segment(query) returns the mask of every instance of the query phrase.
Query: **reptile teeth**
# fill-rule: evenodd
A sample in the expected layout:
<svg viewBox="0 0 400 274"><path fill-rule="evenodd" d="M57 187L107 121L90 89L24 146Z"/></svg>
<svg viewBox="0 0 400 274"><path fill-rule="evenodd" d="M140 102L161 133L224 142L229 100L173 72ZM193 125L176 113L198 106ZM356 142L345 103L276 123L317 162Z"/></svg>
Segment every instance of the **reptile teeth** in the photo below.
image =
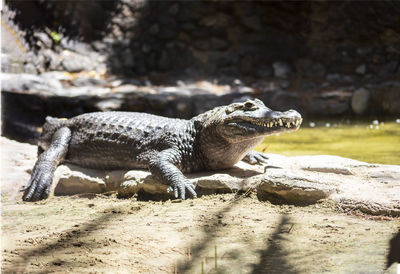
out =
<svg viewBox="0 0 400 274"><path fill-rule="evenodd" d="M283 125L282 119L279 119L278 121L280 126L284 126Z"/></svg>

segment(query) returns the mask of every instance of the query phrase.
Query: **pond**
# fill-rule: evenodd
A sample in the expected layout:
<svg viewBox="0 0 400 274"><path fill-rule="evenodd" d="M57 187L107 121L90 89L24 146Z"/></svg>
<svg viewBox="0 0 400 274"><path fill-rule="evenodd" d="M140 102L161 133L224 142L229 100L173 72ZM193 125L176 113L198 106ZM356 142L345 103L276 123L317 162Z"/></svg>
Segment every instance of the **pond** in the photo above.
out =
<svg viewBox="0 0 400 274"><path fill-rule="evenodd" d="M267 137L256 149L268 153L277 153L289 156L300 155L312 155L323 154L336 155L372 163L391 164L400 165L400 119L389 119L385 121L372 120L374 121L357 121L345 120L335 121L331 120L327 121L316 121L314 120L304 121L302 127L296 132L277 135Z"/></svg>

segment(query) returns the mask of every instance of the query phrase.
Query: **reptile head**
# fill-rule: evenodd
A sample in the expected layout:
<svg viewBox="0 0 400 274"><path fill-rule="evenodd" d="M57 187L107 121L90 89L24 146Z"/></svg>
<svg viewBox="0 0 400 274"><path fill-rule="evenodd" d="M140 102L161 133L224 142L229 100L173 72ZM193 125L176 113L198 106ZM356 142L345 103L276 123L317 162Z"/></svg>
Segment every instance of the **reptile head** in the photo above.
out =
<svg viewBox="0 0 400 274"><path fill-rule="evenodd" d="M232 143L240 142L245 140L263 137L269 135L297 130L300 126L302 121L302 117L297 111L293 110L286 111L284 112L274 111L265 106L263 102L257 99L253 100L248 100L242 103L235 103L212 110L212 115L208 117L206 124L213 124L218 135L222 137L229 142Z"/></svg>

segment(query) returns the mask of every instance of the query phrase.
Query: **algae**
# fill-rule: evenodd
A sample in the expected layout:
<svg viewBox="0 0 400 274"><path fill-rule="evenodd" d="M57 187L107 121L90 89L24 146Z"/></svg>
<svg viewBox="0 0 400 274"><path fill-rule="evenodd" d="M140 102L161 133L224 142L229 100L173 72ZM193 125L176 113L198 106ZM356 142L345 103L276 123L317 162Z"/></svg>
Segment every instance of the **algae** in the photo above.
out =
<svg viewBox="0 0 400 274"><path fill-rule="evenodd" d="M328 154L341 156L367 162L376 163L398 165L400 164L400 120L383 122L375 120L371 122L359 121L343 121L339 122L331 121L304 122L301 128L296 132L271 136L266 137L264 141L255 149L268 153L277 153L289 156L300 155L315 155Z"/></svg>

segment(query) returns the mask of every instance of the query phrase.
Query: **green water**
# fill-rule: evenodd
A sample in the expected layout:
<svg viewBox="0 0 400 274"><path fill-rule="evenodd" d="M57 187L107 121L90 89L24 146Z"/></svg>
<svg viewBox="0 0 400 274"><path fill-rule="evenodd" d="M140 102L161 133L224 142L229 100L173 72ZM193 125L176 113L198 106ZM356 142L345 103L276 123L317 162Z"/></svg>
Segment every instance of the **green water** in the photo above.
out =
<svg viewBox="0 0 400 274"><path fill-rule="evenodd" d="M255 149L269 153L277 153L290 156L295 155L312 155L323 154L336 155L373 163L392 164L400 165L400 122L393 120L383 122L379 121L359 122L351 122L347 121L341 122L335 122L331 121L327 122L314 122L315 126L310 122L303 122L302 126L298 131L290 133L285 133L268 137Z"/></svg>

